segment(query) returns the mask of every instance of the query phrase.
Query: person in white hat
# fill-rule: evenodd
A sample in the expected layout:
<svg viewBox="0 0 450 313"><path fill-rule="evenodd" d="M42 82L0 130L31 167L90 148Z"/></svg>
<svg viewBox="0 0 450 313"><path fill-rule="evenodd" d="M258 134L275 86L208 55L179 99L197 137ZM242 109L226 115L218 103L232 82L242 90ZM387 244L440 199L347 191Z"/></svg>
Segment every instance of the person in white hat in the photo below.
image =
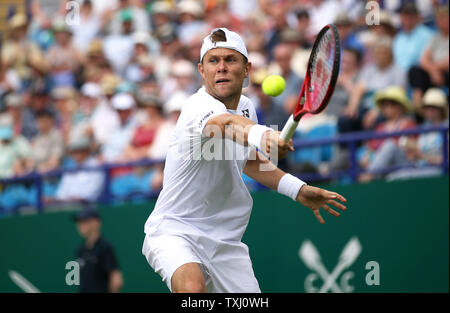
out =
<svg viewBox="0 0 450 313"><path fill-rule="evenodd" d="M261 292L253 271L248 248L241 240L249 221L252 205L252 199L242 179L243 172L259 182L311 208L319 221L324 222L319 212L320 207L334 215L339 215L329 204L345 211L345 206L338 202L347 200L336 193L309 186L297 178L280 170L255 148L266 153L271 152L271 156L284 155L292 149L292 142L286 143L279 136L279 132L258 124L254 106L248 98L242 95L242 88L247 84L251 67L244 42L238 34L225 28L215 29L204 39L198 69L205 85L183 103L181 114L171 137L165 165L163 187L156 204L145 225L145 236L142 251L150 265L162 278L172 292Z"/></svg>
<svg viewBox="0 0 450 313"><path fill-rule="evenodd" d="M101 148L101 155L103 160L109 162L120 161L127 147L131 141L134 132L138 125L135 108L136 108L136 103L134 99L130 94L124 93L118 93L111 100L112 108L115 110L120 122L116 128L112 130L106 141Z"/></svg>

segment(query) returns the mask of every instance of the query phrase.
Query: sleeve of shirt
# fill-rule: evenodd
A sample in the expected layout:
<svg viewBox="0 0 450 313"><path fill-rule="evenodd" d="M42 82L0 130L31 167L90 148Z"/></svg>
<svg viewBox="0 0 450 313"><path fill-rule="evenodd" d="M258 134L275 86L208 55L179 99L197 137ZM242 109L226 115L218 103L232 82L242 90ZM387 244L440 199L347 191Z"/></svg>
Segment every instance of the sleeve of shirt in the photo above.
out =
<svg viewBox="0 0 450 313"><path fill-rule="evenodd" d="M195 98L186 105L184 109L188 110L189 119L192 123L193 130L194 134L201 135L205 126L209 120L213 117L223 114L228 113L226 109L224 104L223 104L217 100L210 98L204 98L200 99L200 96ZM199 99L201 101L196 102L195 99Z"/></svg>

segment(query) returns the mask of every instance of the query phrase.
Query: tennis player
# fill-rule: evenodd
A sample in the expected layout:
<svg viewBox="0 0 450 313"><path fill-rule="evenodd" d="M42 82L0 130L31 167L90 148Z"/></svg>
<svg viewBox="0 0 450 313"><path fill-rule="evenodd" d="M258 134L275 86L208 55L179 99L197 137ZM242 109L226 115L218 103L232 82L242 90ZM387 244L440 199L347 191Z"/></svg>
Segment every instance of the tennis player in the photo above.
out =
<svg viewBox="0 0 450 313"><path fill-rule="evenodd" d="M319 211L320 207L335 216L340 216L330 205L343 210L347 208L340 202L347 202L341 195L308 185L299 179L278 169L266 156L276 151L282 157L289 151L293 151L292 142L284 142L276 131L258 124L254 106L248 98L241 94L248 81L251 65L244 42L238 34L225 28L214 29L204 40L201 50L201 57L198 69L205 84L183 104L182 111L172 136L165 164L163 187L155 206L145 225L145 238L142 251L151 267L159 274L172 292L261 292L253 271L248 248L241 240L248 224L252 207L252 199L242 179L243 173L270 188L274 189L311 209L320 223L325 223Z"/></svg>

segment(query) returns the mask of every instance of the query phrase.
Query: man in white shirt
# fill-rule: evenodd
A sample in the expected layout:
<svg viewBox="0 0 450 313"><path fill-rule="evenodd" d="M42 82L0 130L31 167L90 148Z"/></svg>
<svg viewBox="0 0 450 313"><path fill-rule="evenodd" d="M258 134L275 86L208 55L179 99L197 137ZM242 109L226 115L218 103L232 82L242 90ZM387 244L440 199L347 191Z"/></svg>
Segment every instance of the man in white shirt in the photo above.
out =
<svg viewBox="0 0 450 313"><path fill-rule="evenodd" d="M242 90L248 83L248 77L251 66L245 45L239 35L225 28L215 29L204 39L198 68L205 85L185 102L171 139L165 166L163 187L153 211L145 224L145 238L142 251L150 265L162 278L172 292L261 292L254 274L247 247L241 240L248 223L252 206L252 199L242 179L242 173L271 188L311 208L320 222L324 222L319 212L319 207L336 216L340 214L330 208L330 204L345 211L345 206L335 200L346 201L343 197L335 193L309 186L297 178L278 169L260 152L256 152L256 148L271 156L277 150L281 156L293 150L292 141L286 143L279 136L279 132L258 124L255 109L250 100L241 94Z"/></svg>

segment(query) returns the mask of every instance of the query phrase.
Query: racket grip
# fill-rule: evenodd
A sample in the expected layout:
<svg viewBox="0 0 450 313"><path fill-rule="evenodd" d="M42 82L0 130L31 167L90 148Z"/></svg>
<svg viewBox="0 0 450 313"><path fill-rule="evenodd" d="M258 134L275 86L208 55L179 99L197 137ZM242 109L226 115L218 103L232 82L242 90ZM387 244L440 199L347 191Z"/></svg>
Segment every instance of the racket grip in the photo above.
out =
<svg viewBox="0 0 450 313"><path fill-rule="evenodd" d="M293 115L291 115L288 120L281 132L280 136L283 140L287 142L288 141L291 139L294 133L297 128L299 122L294 120Z"/></svg>

